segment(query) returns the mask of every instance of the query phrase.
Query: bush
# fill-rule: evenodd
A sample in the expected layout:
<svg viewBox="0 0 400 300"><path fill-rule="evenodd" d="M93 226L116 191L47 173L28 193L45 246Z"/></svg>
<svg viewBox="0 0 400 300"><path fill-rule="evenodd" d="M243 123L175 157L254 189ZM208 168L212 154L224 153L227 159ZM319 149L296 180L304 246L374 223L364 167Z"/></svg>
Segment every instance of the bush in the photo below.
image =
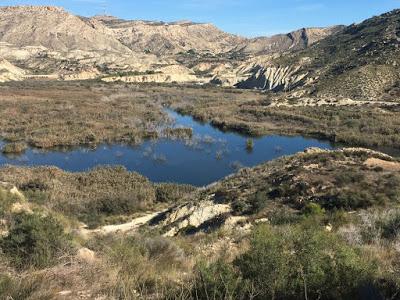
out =
<svg viewBox="0 0 400 300"><path fill-rule="evenodd" d="M325 214L325 209L322 208L319 204L315 203L308 203L303 209L303 213L307 216L321 216Z"/></svg>
<svg viewBox="0 0 400 300"><path fill-rule="evenodd" d="M382 237L388 239L393 239L397 238L400 234L400 214L399 212L395 214L389 217L390 218L381 224L382 228Z"/></svg>
<svg viewBox="0 0 400 300"><path fill-rule="evenodd" d="M104 252L105 256L109 258L110 263L118 272L118 277L117 281L112 283L115 287L110 292L113 299L137 299L140 294L145 299L147 295L153 295L157 293L165 293L174 283L169 279L173 277L182 266L184 252L170 240L163 238L143 238L143 236L127 237L123 237L108 237L109 240L103 240L104 244L96 247L98 252Z"/></svg>
<svg viewBox="0 0 400 300"><path fill-rule="evenodd" d="M195 190L195 187L188 185L181 185L170 183L164 183L160 184L156 184L156 200L157 202L166 203L174 203L179 202L189 193Z"/></svg>
<svg viewBox="0 0 400 300"><path fill-rule="evenodd" d="M196 278L192 285L191 293L192 299L247 299L246 296L245 288L238 272L232 265L225 262L221 259L207 266L205 263L200 263L196 268Z"/></svg>
<svg viewBox="0 0 400 300"><path fill-rule="evenodd" d="M9 257L14 266L20 269L32 266L38 268L43 268L55 264L58 255L70 247L70 237L64 233L62 225L50 216L41 216L37 214L31 214L21 213L14 216L12 225L7 236L0 240L0 245L5 255Z"/></svg>
<svg viewBox="0 0 400 300"><path fill-rule="evenodd" d="M343 299L355 297L359 288L371 278L372 269L366 265L366 261L361 257L357 251L347 246L334 236L318 229L298 227L290 227L285 230L272 228L267 226L261 226L253 233L250 250L235 261L244 279L250 281L258 293L257 299L298 299L306 296L310 299Z"/></svg>

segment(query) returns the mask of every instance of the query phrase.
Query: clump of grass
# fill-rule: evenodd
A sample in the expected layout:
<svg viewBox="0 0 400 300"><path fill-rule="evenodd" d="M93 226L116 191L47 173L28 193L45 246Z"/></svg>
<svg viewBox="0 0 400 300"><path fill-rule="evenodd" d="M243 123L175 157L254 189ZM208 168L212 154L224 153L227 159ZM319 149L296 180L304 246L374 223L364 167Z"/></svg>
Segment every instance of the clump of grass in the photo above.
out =
<svg viewBox="0 0 400 300"><path fill-rule="evenodd" d="M254 143L253 139L247 139L246 144L246 149L247 151L252 152L254 148Z"/></svg>
<svg viewBox="0 0 400 300"><path fill-rule="evenodd" d="M19 154L24 153L27 149L28 148L26 143L22 142L11 142L13 143L8 143L3 146L1 150L3 154Z"/></svg>

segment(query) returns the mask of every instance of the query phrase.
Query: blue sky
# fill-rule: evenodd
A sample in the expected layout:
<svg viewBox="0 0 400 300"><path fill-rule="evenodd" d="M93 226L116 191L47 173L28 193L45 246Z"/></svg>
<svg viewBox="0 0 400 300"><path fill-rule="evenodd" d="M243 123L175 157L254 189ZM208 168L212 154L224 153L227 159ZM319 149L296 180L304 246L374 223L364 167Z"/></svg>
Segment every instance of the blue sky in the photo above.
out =
<svg viewBox="0 0 400 300"><path fill-rule="evenodd" d="M22 4L41 5L55 5L62 6L73 13L86 16L100 14L106 7L106 13L127 19L137 19L171 21L182 20L190 20L198 22L209 22L213 23L225 31L246 36L257 36L288 32L302 27L325 26L340 24L351 24L396 8L400 8L400 0L139 0L25 0L0 0L0 5L18 5Z"/></svg>

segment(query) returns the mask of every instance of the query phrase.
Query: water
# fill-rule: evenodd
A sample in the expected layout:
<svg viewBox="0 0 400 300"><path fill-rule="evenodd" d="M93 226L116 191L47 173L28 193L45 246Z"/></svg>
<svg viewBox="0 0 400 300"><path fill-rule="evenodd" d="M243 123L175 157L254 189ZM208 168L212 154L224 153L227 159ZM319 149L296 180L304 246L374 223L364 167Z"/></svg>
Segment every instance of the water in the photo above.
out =
<svg viewBox="0 0 400 300"><path fill-rule="evenodd" d="M0 155L0 165L7 164L29 166L52 165L71 172L85 171L101 165L122 165L131 171L135 171L147 177L153 182L166 182L185 183L200 186L207 185L235 172L238 168L246 166L254 166L266 161L272 160L279 157L296 153L310 147L317 147L325 149L333 149L334 147L331 143L314 139L301 137L292 137L272 135L253 139L254 145L252 152L245 148L248 137L233 133L224 133L208 124L202 124L187 116L182 116L172 111L167 111L176 121L176 126L193 127L194 138L190 141L167 140L147 141L139 146L117 145L100 145L95 149L91 150L83 148L78 148L68 151L50 151L42 152L35 149L29 149L22 155L13 157Z"/></svg>

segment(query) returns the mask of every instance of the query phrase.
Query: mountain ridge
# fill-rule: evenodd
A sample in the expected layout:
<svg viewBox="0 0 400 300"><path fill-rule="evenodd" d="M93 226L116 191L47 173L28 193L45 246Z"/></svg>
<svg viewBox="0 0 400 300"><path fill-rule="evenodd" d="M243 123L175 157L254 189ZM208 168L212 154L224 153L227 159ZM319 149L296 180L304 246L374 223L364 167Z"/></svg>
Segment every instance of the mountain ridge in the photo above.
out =
<svg viewBox="0 0 400 300"><path fill-rule="evenodd" d="M213 83L226 86L275 91L301 91L301 95L312 93L331 96L339 95L350 98L382 98L391 93L397 96L399 88L398 79L400 31L398 23L400 19L400 9L368 19L361 23L348 26L341 25L324 28L302 28L293 32L266 37L248 38L224 32L211 23L197 23L187 20L172 22L133 20L124 20L111 16L96 16L88 18L74 15L60 7L46 6L0 6L0 57L21 70L30 79L37 75L61 79L85 79L102 78L106 81L149 82ZM6 76L22 80L23 76Z"/></svg>

